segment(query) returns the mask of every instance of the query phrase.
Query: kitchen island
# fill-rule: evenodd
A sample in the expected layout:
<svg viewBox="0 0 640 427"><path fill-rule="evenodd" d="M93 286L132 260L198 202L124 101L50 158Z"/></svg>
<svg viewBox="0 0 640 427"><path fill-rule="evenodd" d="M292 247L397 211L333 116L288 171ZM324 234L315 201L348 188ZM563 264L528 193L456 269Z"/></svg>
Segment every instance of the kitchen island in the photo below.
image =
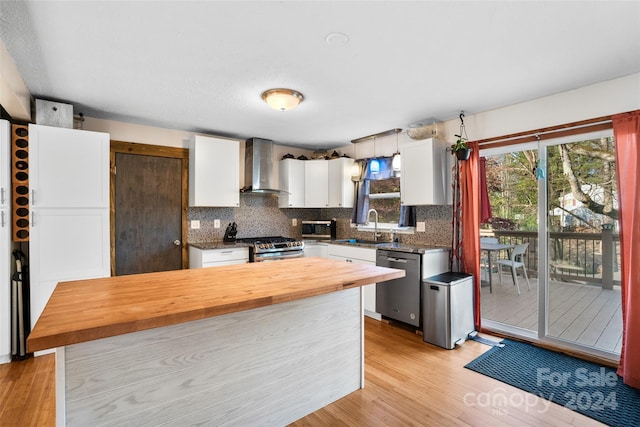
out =
<svg viewBox="0 0 640 427"><path fill-rule="evenodd" d="M28 351L56 348L57 425L198 425L285 425L362 387L364 355L361 285L403 277L404 271L316 258L300 258L280 261L85 280L59 283L28 339Z"/></svg>

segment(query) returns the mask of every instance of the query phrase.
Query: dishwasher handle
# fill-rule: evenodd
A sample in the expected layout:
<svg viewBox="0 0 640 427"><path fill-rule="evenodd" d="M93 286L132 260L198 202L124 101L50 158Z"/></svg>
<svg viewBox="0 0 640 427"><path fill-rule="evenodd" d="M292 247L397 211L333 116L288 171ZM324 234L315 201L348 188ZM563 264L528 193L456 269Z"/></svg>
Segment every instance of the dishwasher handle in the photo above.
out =
<svg viewBox="0 0 640 427"><path fill-rule="evenodd" d="M394 262L405 263L409 262L405 259L399 258L387 257L387 261Z"/></svg>

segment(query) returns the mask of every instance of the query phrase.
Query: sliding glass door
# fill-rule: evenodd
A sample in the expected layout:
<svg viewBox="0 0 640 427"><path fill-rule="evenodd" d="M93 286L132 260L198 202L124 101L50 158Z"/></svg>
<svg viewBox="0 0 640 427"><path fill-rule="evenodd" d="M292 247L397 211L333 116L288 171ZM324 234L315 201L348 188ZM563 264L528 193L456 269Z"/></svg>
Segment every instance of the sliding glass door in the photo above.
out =
<svg viewBox="0 0 640 427"><path fill-rule="evenodd" d="M486 180L492 212L492 216L481 228L481 270L482 274L481 303L482 323L519 336L537 339L539 322L538 281L538 186L535 169L539 158L537 143L505 148L480 153L485 159Z"/></svg>
<svg viewBox="0 0 640 427"><path fill-rule="evenodd" d="M547 248L547 266L548 288L546 330L547 337L589 349L615 354L620 352L622 327L619 261L619 249L614 141L609 132L600 135L582 136L577 140L551 141L546 147L548 173L546 178Z"/></svg>
<svg viewBox="0 0 640 427"><path fill-rule="evenodd" d="M481 266L483 283L481 305L484 326L520 337L551 342L583 352L614 359L621 350L621 299L619 283L619 250L614 145L611 130L592 134L575 135L571 137L482 151L480 155L486 158L487 184L493 219L482 225L481 236L496 239L499 245L509 248L497 251L482 251ZM509 256L519 251L524 252L520 259L512 260ZM492 261L489 270L488 256Z"/></svg>

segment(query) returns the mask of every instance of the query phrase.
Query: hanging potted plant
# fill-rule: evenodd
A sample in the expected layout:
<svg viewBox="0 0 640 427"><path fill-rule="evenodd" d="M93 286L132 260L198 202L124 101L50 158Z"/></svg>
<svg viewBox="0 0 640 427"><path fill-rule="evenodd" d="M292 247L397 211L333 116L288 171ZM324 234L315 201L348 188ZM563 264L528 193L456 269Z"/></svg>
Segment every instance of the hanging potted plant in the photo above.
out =
<svg viewBox="0 0 640 427"><path fill-rule="evenodd" d="M455 135L459 139L451 146L452 154L456 155L458 160L467 160L470 156L471 150L468 146L465 138L460 135Z"/></svg>
<svg viewBox="0 0 640 427"><path fill-rule="evenodd" d="M452 144L451 147L452 154L456 155L458 160L467 160L470 156L471 150L467 144L466 131L464 125L463 116L464 118L464 112L461 112L459 117L461 122L460 126L460 130L459 134L454 135L458 138L456 143Z"/></svg>

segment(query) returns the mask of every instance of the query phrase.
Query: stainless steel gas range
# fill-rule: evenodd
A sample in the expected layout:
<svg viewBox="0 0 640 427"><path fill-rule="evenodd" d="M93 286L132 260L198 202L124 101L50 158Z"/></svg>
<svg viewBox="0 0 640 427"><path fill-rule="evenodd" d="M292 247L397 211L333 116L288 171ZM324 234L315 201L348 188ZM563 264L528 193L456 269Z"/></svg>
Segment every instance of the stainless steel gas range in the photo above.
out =
<svg viewBox="0 0 640 427"><path fill-rule="evenodd" d="M235 241L250 244L250 262L257 262L272 261L293 258L298 258L304 256L304 242L298 239L276 236L270 237L242 238Z"/></svg>

